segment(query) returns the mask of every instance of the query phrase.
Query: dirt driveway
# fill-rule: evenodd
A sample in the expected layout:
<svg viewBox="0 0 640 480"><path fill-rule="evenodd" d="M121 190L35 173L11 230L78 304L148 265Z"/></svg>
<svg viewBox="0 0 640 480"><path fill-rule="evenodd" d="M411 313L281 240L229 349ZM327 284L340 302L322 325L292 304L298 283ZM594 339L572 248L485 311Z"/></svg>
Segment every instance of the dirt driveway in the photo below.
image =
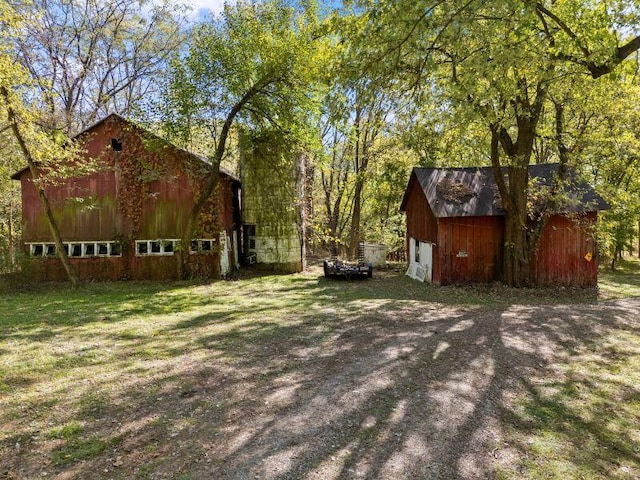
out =
<svg viewBox="0 0 640 480"><path fill-rule="evenodd" d="M640 329L640 300L626 300L603 305L538 307L514 306L506 309L482 308L453 308L434 305L403 310L376 308L355 321L341 321L330 349L310 346L272 345L257 346L238 366L237 372L220 383L210 383L211 392L221 387L218 397L227 409L227 417L215 441L208 444L211 466L202 466L202 477L233 479L337 479L341 478L414 479L492 478L500 465L510 470L519 453L503 442L502 422L511 414L514 394L536 381L537 376L549 374L548 368L568 357L575 348L596 340L610 329ZM258 374L270 377L268 381L254 379ZM261 372L247 366L258 364Z"/></svg>
<svg viewBox="0 0 640 480"><path fill-rule="evenodd" d="M505 429L518 414L516 396L534 387L539 378L562 374L556 367L582 348L617 330L640 331L640 299L573 305L450 306L442 303L393 298L363 299L340 292L353 287L346 283L315 289L310 300L282 310L280 323L260 321L268 312L253 311L254 322L214 335L207 334L213 320L205 315L176 326L176 335L189 335L188 346L167 360L158 360L153 374L137 375L131 372L111 377L111 383L131 384L127 392L111 399L112 404L94 417L81 420L86 429L96 433L114 430L120 437L119 442L99 455L64 466L38 461L47 458L45 440L32 439L31 453L21 450L14 456L2 455L4 478L159 478L194 479L417 479L494 478L499 471L516 478L522 450L509 442ZM270 285L253 285L255 299L277 294ZM281 295L293 295L294 286L281 289ZM13 425L26 424L26 417Z"/></svg>

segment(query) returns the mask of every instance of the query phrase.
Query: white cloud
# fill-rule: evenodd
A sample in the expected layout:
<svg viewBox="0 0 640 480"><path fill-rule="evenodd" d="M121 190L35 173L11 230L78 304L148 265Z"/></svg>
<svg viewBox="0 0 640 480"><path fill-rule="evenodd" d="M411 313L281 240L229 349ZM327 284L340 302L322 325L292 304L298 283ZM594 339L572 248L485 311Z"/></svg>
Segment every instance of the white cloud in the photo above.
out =
<svg viewBox="0 0 640 480"><path fill-rule="evenodd" d="M229 3L224 0L191 0L187 2L193 9L193 13L198 16L203 16L207 14L213 15L217 15L222 12L225 3Z"/></svg>

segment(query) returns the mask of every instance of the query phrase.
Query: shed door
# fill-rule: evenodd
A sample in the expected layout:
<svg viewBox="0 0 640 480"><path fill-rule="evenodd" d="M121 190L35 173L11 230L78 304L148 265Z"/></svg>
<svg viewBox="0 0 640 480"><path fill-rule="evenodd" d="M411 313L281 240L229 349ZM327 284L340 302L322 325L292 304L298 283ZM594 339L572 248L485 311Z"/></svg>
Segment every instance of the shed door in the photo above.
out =
<svg viewBox="0 0 640 480"><path fill-rule="evenodd" d="M409 267L407 271L407 275L417 280L432 283L433 257L432 252L433 248L433 244L428 242L421 242L416 239L409 237Z"/></svg>
<svg viewBox="0 0 640 480"><path fill-rule="evenodd" d="M420 262L425 270L425 276L424 281L431 283L432 282L433 260L432 249L433 251L433 244L426 242L420 242L419 246L420 250Z"/></svg>

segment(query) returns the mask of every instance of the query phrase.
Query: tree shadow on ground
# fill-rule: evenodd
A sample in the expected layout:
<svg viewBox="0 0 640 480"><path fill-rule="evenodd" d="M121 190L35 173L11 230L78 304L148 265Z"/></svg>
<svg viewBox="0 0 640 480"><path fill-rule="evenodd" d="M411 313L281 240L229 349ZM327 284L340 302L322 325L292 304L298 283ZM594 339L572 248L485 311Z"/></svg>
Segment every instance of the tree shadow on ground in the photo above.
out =
<svg viewBox="0 0 640 480"><path fill-rule="evenodd" d="M266 279L247 284L239 297L229 295L228 309L212 287L206 311L170 323L149 339L140 334L121 339L120 356L130 347L134 356L144 349L152 351L138 372L123 367L78 388L83 390L61 408L50 410L57 424L80 421L88 438L99 438L110 445L96 455L63 465L44 465L50 474L73 478L214 478L219 479L492 478L501 470L524 466L528 442L504 443L539 428L530 411L545 410L550 399L539 379L550 378L562 387L567 381L553 374L553 367L617 331L639 334L637 301L610 302L604 305L538 306L507 302L502 305L435 303L402 279L390 284L383 281L334 283L303 277L275 285ZM8 471L24 477L35 476L44 467L24 451L32 450L48 458L65 445L64 440L46 440L44 432L28 435L18 430L1 443L0 458ZM618 451L620 461L637 465L637 454L620 447L613 432L603 421L591 452L604 447ZM582 414L565 401L557 415L544 417L542 427L560 432ZM617 353L600 357L604 367L614 366ZM183 301L185 307L201 306L201 298ZM525 393L524 404L513 403L516 396ZM587 447L574 441L576 451ZM166 339L175 342L168 349Z"/></svg>

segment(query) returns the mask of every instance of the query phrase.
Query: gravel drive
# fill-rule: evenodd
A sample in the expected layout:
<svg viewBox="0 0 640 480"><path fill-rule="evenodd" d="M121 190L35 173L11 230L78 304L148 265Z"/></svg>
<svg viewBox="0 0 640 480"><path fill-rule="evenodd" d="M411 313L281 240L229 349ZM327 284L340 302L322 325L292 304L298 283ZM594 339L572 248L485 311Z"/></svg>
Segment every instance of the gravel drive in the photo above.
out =
<svg viewBox="0 0 640 480"><path fill-rule="evenodd" d="M222 387L220 397L229 406L227 422L215 441L206 445L211 462L199 471L203 478L232 479L413 479L494 478L496 466L508 466L518 455L503 443L502 419L510 413L512 397L524 386L539 376L553 374L552 364L566 360L573 350L615 329L640 330L640 299L585 305L557 306L513 306L503 309L482 307L456 308L434 304L419 308L374 308L356 321L342 321L329 348L310 347L287 350L286 345L273 345L244 359L249 368L240 365ZM256 380L255 368L262 369L266 379Z"/></svg>
<svg viewBox="0 0 640 480"><path fill-rule="evenodd" d="M88 391L79 413L73 390L57 394L61 404L47 407L47 390L63 380L43 378L37 404L23 405L3 428L16 435L0 445L0 479L142 479L211 480L464 479L515 478L527 450L512 444L508 429L514 425L518 398L548 380L563 382L563 365L583 349L597 349L601 341L615 332L640 333L640 298L564 305L532 305L511 299L486 297L492 305L461 305L414 298L423 286L404 279L333 283L305 275L284 282L262 281L196 287L190 309L202 302L204 315L156 313L167 324L152 335L130 333L135 324L126 311L120 322L106 323L89 349L114 349L104 372L94 376L91 362L66 373L78 379L72 388L96 389L95 398ZM94 438L111 439L100 452L66 464L56 463L51 455L65 443L50 430L75 418L80 422L85 443ZM81 353L82 326L63 326L55 336L40 336L38 341L51 349L71 345ZM267 298L284 298L281 308L266 314ZM238 298L220 294L220 288L243 289ZM228 303L224 315L214 316L224 297ZM389 285L399 285L400 294L389 294ZM138 363L118 363L132 354ZM172 298L158 294L153 302ZM94 402L108 397L109 403Z"/></svg>

